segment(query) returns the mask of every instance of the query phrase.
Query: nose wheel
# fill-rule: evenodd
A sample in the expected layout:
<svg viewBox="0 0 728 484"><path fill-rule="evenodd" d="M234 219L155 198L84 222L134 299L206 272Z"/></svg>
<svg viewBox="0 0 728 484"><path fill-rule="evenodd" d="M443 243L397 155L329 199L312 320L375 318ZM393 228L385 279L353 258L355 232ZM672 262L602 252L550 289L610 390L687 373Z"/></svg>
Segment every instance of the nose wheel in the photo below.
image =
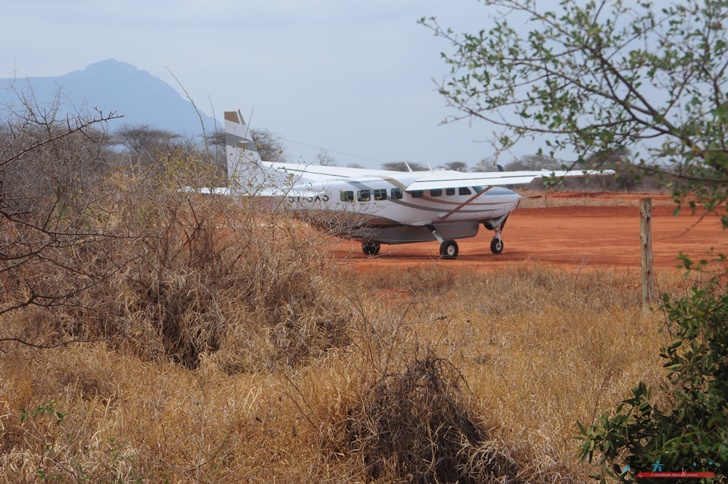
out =
<svg viewBox="0 0 728 484"><path fill-rule="evenodd" d="M503 250L504 246L502 239L498 236L497 236L492 239L490 246L491 252L494 254L501 254Z"/></svg>
<svg viewBox="0 0 728 484"><path fill-rule="evenodd" d="M490 245L490 249L493 254L501 254L503 250L504 246L501 235L501 231L502 231L508 218L506 214L506 216L502 218L495 221L487 221L482 224L489 230L493 230L495 233Z"/></svg>

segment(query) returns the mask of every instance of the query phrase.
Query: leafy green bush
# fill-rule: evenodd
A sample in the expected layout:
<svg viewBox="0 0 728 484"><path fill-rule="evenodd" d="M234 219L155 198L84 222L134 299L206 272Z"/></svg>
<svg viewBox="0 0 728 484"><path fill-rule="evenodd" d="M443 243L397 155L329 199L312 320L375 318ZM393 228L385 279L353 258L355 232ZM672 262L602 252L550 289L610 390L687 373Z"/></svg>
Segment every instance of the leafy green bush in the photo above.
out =
<svg viewBox="0 0 728 484"><path fill-rule="evenodd" d="M728 467L728 289L714 283L693 288L689 296L677 299L664 295L662 306L668 320L667 329L674 340L668 346L661 348L660 356L666 360L664 366L667 372L666 391L670 407L663 409L653 402L651 389L641 382L636 385L631 396L620 403L613 415L603 415L597 423L586 427L579 423L583 443L578 456L591 462L596 454L601 454L599 475L594 476L604 481L607 477L618 478L623 482L633 482L640 471L715 471L717 476Z"/></svg>

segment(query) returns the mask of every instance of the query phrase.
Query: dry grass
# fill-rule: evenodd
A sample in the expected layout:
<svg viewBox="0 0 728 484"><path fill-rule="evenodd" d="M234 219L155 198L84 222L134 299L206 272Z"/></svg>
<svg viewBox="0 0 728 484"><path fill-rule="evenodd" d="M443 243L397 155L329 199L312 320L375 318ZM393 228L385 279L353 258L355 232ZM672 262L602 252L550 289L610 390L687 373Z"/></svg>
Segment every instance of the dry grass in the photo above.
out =
<svg viewBox="0 0 728 484"><path fill-rule="evenodd" d="M508 447L531 482L582 482L589 472L575 457L576 421L590 422L606 408L612 407L639 378L655 385L662 375L657 349L664 340L659 332L662 322L659 315L641 313L638 289L629 289L631 278L628 274L598 271L582 274L571 274L538 267L502 274L457 274L455 283L446 291L424 291L416 300L400 299L399 306L412 303L404 320L389 323L398 328L393 354L402 355L422 354L425 347L451 362L461 373L467 383L476 413L498 431L494 435ZM677 286L679 281L661 281L663 286ZM433 278L449 280L434 270Z"/></svg>
<svg viewBox="0 0 728 484"><path fill-rule="evenodd" d="M233 331L225 350L204 352L194 370L161 358L145 361L136 354L104 343L75 345L48 350L4 345L0 360L0 479L5 482L36 482L40 476L57 477L60 481L179 482L263 481L267 480L341 482L355 480L407 481L452 480L451 469L463 471L460 480L484 481L519 476L508 482L582 482L590 469L576 460L576 420L587 423L620 400L638 379L656 385L662 376L657 350L663 339L659 314L643 314L629 275L611 272L572 274L536 267L503 274L452 273L434 266L417 269L405 277L373 273L355 285L352 277L326 272L319 274L329 297L343 300L352 313L344 330L349 345L331 345L290 366L284 359L259 356L271 353L271 338L257 338ZM387 434L395 425L410 438L393 440L405 448L387 447ZM29 324L24 313L3 322L5 329ZM662 279L662 288L680 288L684 281ZM264 364L239 363L247 371L231 371L238 362L250 359ZM424 457L437 443L443 454ZM385 293L374 282L387 280ZM448 436L449 447L436 440ZM271 329L264 317L259 326Z"/></svg>

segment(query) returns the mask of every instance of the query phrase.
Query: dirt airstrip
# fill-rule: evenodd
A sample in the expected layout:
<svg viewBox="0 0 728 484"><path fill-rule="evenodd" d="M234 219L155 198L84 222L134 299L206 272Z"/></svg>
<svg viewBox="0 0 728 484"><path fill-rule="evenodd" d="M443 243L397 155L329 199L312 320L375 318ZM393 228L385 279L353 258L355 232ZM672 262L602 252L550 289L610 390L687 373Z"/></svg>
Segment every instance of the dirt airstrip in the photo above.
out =
<svg viewBox="0 0 728 484"><path fill-rule="evenodd" d="M378 257L367 257L362 252L360 243L352 241L338 241L332 244L333 254L341 264L353 266L360 270L405 267L433 263L476 270L494 270L534 263L571 270L580 270L592 268L609 268L640 271L641 262L639 202L643 198L652 198L652 216L654 264L656 269L673 269L679 264L677 257L681 251L695 260L710 258L708 251L712 247L716 253L728 254L728 231L722 230L719 217L713 214L705 216L691 215L686 208L677 216L673 215L676 205L668 195L576 192L552 193L521 193L525 197L520 206L509 219L503 232L504 250L500 255L493 255L489 248L493 233L482 228L475 238L457 240L460 250L457 260L438 260L439 242L397 245L383 245Z"/></svg>

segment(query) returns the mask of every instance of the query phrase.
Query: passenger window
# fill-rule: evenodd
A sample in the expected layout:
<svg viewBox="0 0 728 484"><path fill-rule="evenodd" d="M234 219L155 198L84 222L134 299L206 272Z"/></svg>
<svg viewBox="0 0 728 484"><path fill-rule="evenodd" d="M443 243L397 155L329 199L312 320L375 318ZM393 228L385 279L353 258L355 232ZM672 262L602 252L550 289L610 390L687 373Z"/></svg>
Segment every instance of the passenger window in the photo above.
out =
<svg viewBox="0 0 728 484"><path fill-rule="evenodd" d="M469 188L465 187L460 187L459 190L459 195L471 195L471 191Z"/></svg>
<svg viewBox="0 0 728 484"><path fill-rule="evenodd" d="M375 201L376 200L386 200L387 198L387 193L386 189L375 189L373 192Z"/></svg>
<svg viewBox="0 0 728 484"><path fill-rule="evenodd" d="M353 202L354 198L354 195L353 191L349 191L341 190L340 193L340 200L342 201L349 202Z"/></svg>
<svg viewBox="0 0 728 484"><path fill-rule="evenodd" d="M447 196L451 196L455 195L456 191L455 188L446 188L446 194Z"/></svg>
<svg viewBox="0 0 728 484"><path fill-rule="evenodd" d="M442 196L442 189L433 189L431 190L430 191L430 195L433 197L438 197Z"/></svg>
<svg viewBox="0 0 728 484"><path fill-rule="evenodd" d="M391 199L396 200L402 199L403 197L403 192L401 188L392 188L391 191Z"/></svg>
<svg viewBox="0 0 728 484"><path fill-rule="evenodd" d="M474 186L472 187L475 192L476 193L480 193L484 191L485 189L485 187L483 186Z"/></svg>
<svg viewBox="0 0 728 484"><path fill-rule="evenodd" d="M415 198L422 198L424 194L424 191L422 190L415 190L410 192L412 197Z"/></svg>
<svg viewBox="0 0 728 484"><path fill-rule="evenodd" d="M370 201L371 199L371 190L359 190L357 196L357 200L361 202Z"/></svg>

